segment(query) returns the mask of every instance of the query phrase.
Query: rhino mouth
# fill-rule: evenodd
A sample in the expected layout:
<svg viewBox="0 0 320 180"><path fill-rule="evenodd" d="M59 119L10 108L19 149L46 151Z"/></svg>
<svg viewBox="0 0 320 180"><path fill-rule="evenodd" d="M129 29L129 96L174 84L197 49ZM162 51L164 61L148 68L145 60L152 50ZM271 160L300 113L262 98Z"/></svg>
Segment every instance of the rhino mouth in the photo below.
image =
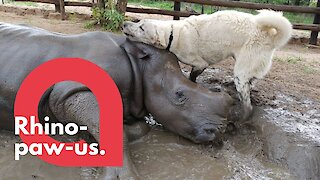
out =
<svg viewBox="0 0 320 180"><path fill-rule="evenodd" d="M226 127L226 125L218 125L211 123L205 123L195 128L190 129L181 133L177 133L179 134L185 138L188 139L197 144L221 144L222 140L222 135L224 134Z"/></svg>

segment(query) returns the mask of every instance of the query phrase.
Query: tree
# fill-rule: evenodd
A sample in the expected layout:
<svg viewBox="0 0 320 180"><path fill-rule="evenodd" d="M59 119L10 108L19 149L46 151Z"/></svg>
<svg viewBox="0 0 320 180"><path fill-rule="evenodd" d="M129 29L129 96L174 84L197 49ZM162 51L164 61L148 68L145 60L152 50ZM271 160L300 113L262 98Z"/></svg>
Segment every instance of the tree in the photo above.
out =
<svg viewBox="0 0 320 180"><path fill-rule="evenodd" d="M128 0L118 0L116 6L117 11L121 13L122 14L124 14L126 11L127 4Z"/></svg>
<svg viewBox="0 0 320 180"><path fill-rule="evenodd" d="M97 6L100 8L104 9L105 7L105 0L97 0Z"/></svg>

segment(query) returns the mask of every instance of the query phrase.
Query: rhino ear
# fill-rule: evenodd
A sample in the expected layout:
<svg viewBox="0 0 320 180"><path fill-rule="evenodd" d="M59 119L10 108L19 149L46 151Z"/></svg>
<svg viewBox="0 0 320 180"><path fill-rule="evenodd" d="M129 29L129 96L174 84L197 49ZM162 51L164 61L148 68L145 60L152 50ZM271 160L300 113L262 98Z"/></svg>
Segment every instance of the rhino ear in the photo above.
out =
<svg viewBox="0 0 320 180"><path fill-rule="evenodd" d="M121 46L127 54L131 65L133 76L132 85L132 89L133 95L129 107L130 105L130 112L134 117L141 118L145 116L146 114L146 110L144 105L143 94L143 86L142 75L137 59L144 59L148 57L149 55L144 51L137 47L136 43L134 43L127 39L125 43L121 45Z"/></svg>
<svg viewBox="0 0 320 180"><path fill-rule="evenodd" d="M145 60L148 58L149 58L150 55L143 50L140 49L140 50L137 55L137 58Z"/></svg>
<svg viewBox="0 0 320 180"><path fill-rule="evenodd" d="M134 43L128 39L127 40L124 44L121 45L121 46L126 52L129 56L131 59L131 57L135 59L141 59L145 60L150 56L145 50L138 47L137 44Z"/></svg>

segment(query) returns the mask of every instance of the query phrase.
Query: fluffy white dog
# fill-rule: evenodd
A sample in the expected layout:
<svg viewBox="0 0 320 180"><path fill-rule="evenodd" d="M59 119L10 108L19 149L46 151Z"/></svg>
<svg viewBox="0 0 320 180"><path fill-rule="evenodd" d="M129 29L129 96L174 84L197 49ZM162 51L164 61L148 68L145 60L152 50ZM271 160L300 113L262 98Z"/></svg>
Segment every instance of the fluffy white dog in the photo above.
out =
<svg viewBox="0 0 320 180"><path fill-rule="evenodd" d="M191 80L195 81L197 76L207 67L224 59L231 56L236 60L234 68L234 81L241 100L244 106L244 119L248 118L251 113L252 109L250 98L250 80L254 78L263 78L267 73L271 67L273 54L276 49L286 44L291 37L292 29L292 25L282 14L282 12L277 12L269 10L260 10L258 15L256 15L230 10L220 11L210 15L206 15L192 16L183 20L177 21L165 21L144 19L136 23L130 22L124 22L123 31L131 40L146 43L162 49L167 49L175 54L180 61L193 67L190 77Z"/></svg>

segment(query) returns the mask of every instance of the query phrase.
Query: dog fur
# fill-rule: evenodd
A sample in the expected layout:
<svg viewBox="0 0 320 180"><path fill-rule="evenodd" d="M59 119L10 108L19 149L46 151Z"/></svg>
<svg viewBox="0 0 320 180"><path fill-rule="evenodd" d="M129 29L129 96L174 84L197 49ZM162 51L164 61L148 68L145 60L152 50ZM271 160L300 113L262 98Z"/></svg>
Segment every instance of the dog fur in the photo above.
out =
<svg viewBox="0 0 320 180"><path fill-rule="evenodd" d="M136 23L130 22L125 22L123 31L131 40L146 43L162 49L166 48L175 54L181 62L192 66L194 72L198 72L196 76L202 72L207 67L231 56L236 60L234 68L234 81L241 100L243 103L248 117L252 109L250 97L250 80L254 78L263 78L271 68L273 54L275 50L286 44L290 38L292 33L292 25L282 14L282 12L277 12L270 10L260 10L258 15L256 15L230 10L220 11L210 15L204 15L194 16L178 21L165 21L145 19Z"/></svg>

